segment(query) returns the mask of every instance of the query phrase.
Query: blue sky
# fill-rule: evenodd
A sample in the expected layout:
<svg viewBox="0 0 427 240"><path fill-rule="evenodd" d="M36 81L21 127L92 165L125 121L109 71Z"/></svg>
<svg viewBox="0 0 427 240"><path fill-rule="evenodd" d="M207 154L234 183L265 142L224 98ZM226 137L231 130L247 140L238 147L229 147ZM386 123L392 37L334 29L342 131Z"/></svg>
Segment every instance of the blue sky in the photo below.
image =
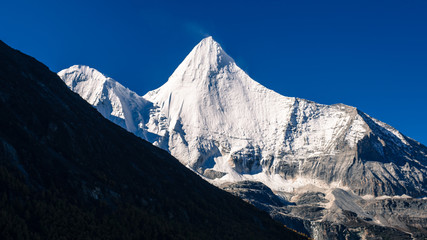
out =
<svg viewBox="0 0 427 240"><path fill-rule="evenodd" d="M200 1L57 1L27 1L15 0L0 2L0 39L15 48L36 58L45 64L54 72L75 64L83 64L96 68L141 95L162 85L184 58L201 39L210 35L221 44L227 53L236 60L237 64L259 83L284 95L303 98L326 104L342 103L354 106L374 117L393 126L408 136L427 145L427 0L403 1L386 0L356 1Z"/></svg>

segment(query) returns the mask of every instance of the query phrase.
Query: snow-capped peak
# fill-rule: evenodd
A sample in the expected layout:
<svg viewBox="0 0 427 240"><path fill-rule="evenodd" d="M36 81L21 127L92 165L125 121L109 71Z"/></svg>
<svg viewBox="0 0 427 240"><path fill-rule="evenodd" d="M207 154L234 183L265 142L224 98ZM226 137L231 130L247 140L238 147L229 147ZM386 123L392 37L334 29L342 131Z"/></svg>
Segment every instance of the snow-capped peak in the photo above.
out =
<svg viewBox="0 0 427 240"><path fill-rule="evenodd" d="M193 82L200 83L200 80L204 79L208 79L210 73L218 71L220 69L230 65L235 65L234 60L229 56L225 52L220 45L211 37L207 37L194 47L192 50L174 72L168 81L185 81L189 84L193 84ZM184 75L192 75L192 78L181 77Z"/></svg>
<svg viewBox="0 0 427 240"><path fill-rule="evenodd" d="M177 69L179 72L181 66L188 68L190 66L198 67L202 66L211 70L216 70L227 65L234 63L234 61L222 48L219 43L215 41L212 37L207 37L194 47L192 51L188 55Z"/></svg>
<svg viewBox="0 0 427 240"><path fill-rule="evenodd" d="M95 69L84 65L74 65L57 73L70 89L78 94L97 109L102 115L117 124L141 137L145 136L144 128L143 126L144 120L143 116L145 112L147 101L145 100L134 92L126 88L113 79L104 75Z"/></svg>
<svg viewBox="0 0 427 240"><path fill-rule="evenodd" d="M100 94L101 94L105 84L108 81L115 81L107 77L103 74L97 70L88 66L80 65L74 65L70 67L59 72L58 74L63 80L69 88L76 92L81 93L83 98L87 100L90 104L95 105L98 103Z"/></svg>

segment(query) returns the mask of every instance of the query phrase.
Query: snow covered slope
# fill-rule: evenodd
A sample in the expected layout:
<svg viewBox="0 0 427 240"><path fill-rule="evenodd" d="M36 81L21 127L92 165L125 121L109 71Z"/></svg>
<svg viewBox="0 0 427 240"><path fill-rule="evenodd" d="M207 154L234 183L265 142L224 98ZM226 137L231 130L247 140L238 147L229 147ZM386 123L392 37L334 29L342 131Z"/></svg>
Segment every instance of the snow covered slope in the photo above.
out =
<svg viewBox="0 0 427 240"><path fill-rule="evenodd" d="M75 65L63 70L57 73L70 89L78 94L89 103L95 107L102 115L118 125L124 128L142 138L146 138L143 129L144 120L148 115L148 110L151 106L149 102L123 86L111 78L107 77L95 69L94 69L87 66Z"/></svg>
<svg viewBox="0 0 427 240"><path fill-rule="evenodd" d="M212 38L208 37L202 40L183 61L165 84L141 97L93 69L83 66L76 66L60 71L59 75L69 87L93 105L106 117L139 136L170 152L184 164L208 178L215 184L245 180L260 181L276 191L291 191L309 184L325 187L338 187L351 190L359 195L401 195L426 196L427 154L426 147L402 134L390 126L367 115L355 108L341 104L324 105L297 98L286 97L264 87L250 78Z"/></svg>

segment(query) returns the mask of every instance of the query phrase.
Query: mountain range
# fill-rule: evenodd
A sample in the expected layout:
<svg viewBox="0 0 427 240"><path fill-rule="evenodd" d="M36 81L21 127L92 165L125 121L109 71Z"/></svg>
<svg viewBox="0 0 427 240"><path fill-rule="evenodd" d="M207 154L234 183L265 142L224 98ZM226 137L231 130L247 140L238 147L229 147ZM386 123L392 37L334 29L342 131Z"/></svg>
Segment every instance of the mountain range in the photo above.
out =
<svg viewBox="0 0 427 240"><path fill-rule="evenodd" d="M107 120L82 98L68 89L58 76L37 60L9 47L0 40L0 239L307 239L270 218L268 214L232 195L215 187L181 164L167 152L158 148Z"/></svg>
<svg viewBox="0 0 427 240"><path fill-rule="evenodd" d="M357 108L341 104L325 105L299 98L283 96L259 84L246 74L211 36L202 40L187 56L164 85L141 96L94 69L86 66L78 65L62 70L58 74L68 87L92 105L105 117L123 128L169 152L183 164L213 184L229 191L267 211L278 220L318 239L348 236L378 236L387 232L399 239L425 237L427 225L426 198L427 194L427 147L401 133L392 127L364 113ZM332 237L327 231L335 227L336 231ZM398 208L401 204L408 208Z"/></svg>

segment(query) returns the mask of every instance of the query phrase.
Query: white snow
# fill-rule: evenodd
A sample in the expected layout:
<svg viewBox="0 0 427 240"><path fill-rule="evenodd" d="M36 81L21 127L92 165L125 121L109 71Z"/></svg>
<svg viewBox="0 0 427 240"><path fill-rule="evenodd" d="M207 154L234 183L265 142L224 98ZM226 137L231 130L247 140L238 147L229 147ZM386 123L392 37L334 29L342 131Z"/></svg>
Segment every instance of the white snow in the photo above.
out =
<svg viewBox="0 0 427 240"><path fill-rule="evenodd" d="M409 144L400 132L394 128L387 124L376 119L372 118L371 118L374 122L389 131L387 132L391 134L392 134L400 140L401 141L395 141L395 143L399 144L404 143L405 145L409 145Z"/></svg>
<svg viewBox="0 0 427 240"><path fill-rule="evenodd" d="M58 73L61 78L71 90L77 93L90 104L96 107L99 112L105 117L115 123L140 137L145 137L144 126L145 124L143 115L148 111L147 106L147 101L111 78L104 75L95 69L85 66L79 65L75 65L63 70Z"/></svg>

